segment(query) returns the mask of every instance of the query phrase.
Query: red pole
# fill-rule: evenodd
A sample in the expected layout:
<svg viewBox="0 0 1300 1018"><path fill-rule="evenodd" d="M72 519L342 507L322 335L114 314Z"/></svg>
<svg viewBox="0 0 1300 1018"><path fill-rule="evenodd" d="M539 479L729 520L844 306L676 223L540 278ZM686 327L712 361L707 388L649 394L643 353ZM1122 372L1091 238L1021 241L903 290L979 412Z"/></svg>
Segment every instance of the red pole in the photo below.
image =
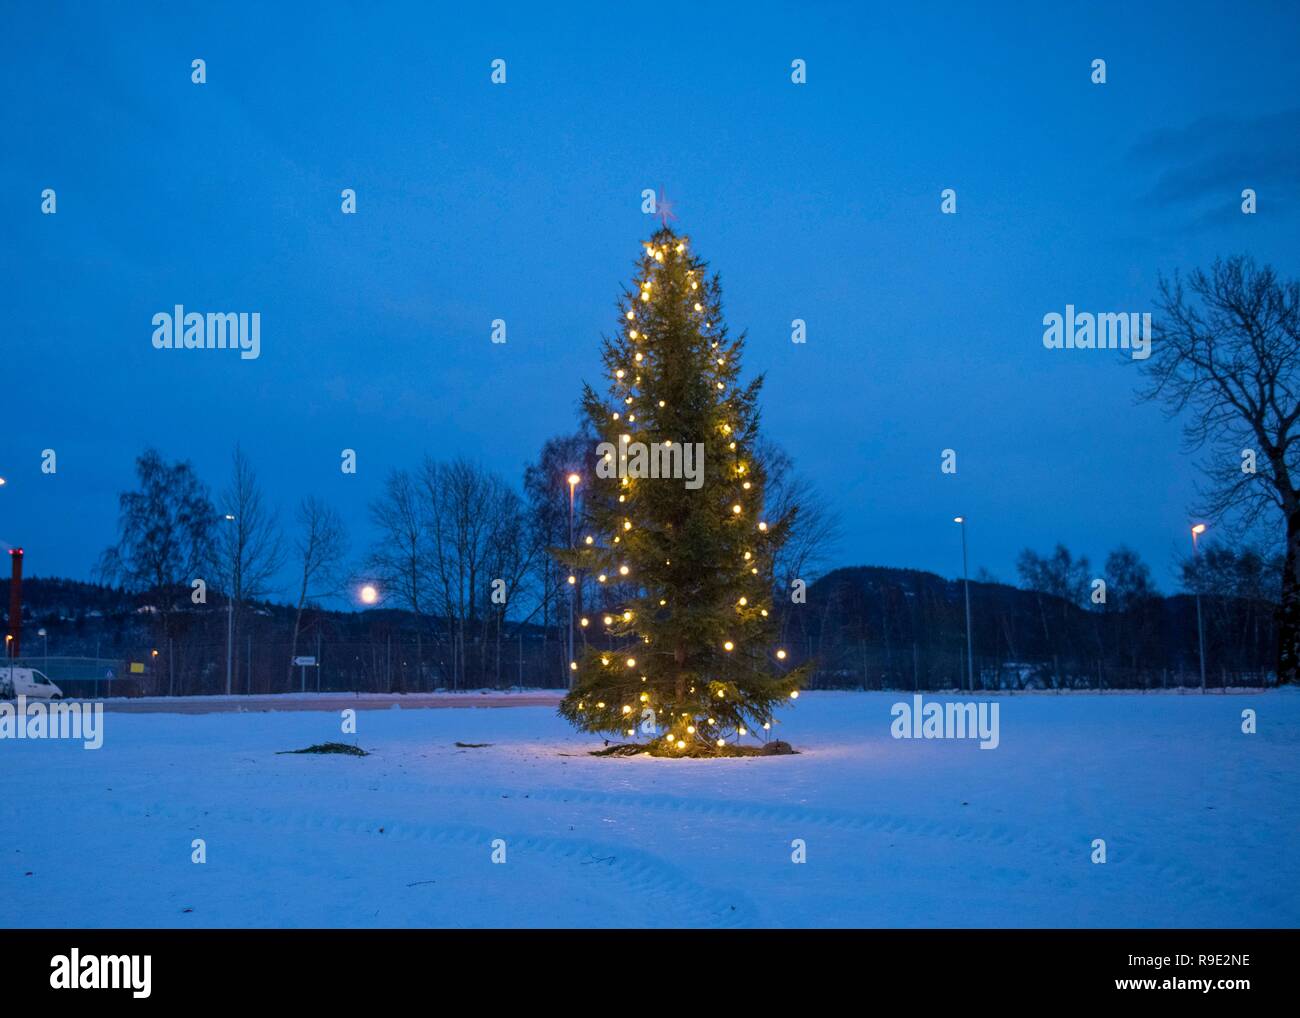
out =
<svg viewBox="0 0 1300 1018"><path fill-rule="evenodd" d="M9 650L11 657L15 660L19 657L20 651L21 625L21 593L23 552L22 548L10 549L12 571L10 589L10 603L9 616L11 640Z"/></svg>

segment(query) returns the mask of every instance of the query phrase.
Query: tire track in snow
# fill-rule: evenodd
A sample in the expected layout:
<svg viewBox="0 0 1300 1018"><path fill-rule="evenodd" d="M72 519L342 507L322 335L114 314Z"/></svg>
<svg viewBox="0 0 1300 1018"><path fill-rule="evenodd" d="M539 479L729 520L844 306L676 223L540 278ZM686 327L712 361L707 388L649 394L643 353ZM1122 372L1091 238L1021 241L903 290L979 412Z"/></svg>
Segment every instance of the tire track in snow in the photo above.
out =
<svg viewBox="0 0 1300 1018"><path fill-rule="evenodd" d="M109 809L125 820L159 819L180 824L228 824L279 831L318 834L338 833L357 836L373 834L387 839L453 846L475 846L487 852L493 838L504 838L510 853L524 853L579 864L610 859L609 865L591 867L592 874L606 877L616 884L612 893L631 895L642 893L661 895L677 909L677 902L690 902L681 922L664 925L696 926L703 915L712 920L702 925L726 928L751 927L762 923L754 903L739 890L720 890L700 883L657 855L630 846L587 839L567 839L538 835L522 835L465 824L428 824L321 815L300 810L276 813L266 810L203 809L197 806L180 808L159 803L129 806L114 802Z"/></svg>
<svg viewBox="0 0 1300 1018"><path fill-rule="evenodd" d="M1017 847L1038 859L1050 859L1069 867L1082 862L1091 850L1090 839L1081 835L1077 844L1005 823L955 823L882 813L868 814L830 808L677 797L661 793L592 792L575 789L503 789L431 787L411 784L423 794L475 799L498 799L502 794L532 802L565 803L663 812L768 825L786 825L795 837L803 825L842 831L917 838L921 840L948 839L968 844L985 844L1002 848ZM1164 890L1179 890L1195 897L1207 890L1205 873L1186 871L1163 856L1157 856L1117 838L1107 839L1113 856L1116 845L1125 849L1107 865L1149 872Z"/></svg>

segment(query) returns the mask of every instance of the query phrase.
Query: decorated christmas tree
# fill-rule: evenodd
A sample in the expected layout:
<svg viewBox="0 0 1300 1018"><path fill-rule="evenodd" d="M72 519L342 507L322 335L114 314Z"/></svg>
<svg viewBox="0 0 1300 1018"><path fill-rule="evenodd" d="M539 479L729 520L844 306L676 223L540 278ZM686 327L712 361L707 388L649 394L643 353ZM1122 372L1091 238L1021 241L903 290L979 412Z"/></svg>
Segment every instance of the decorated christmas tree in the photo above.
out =
<svg viewBox="0 0 1300 1018"><path fill-rule="evenodd" d="M796 696L805 669L786 666L787 652L776 644L773 559L795 521L795 508L772 520L764 516L765 471L757 450L761 377L741 382L743 335L731 338L723 321L720 282L691 251L688 239L665 226L644 245L632 288L622 295L618 333L602 342L602 359L609 385L603 395L586 384L581 406L598 441L592 470L583 477L583 511L575 551L560 554L573 573L569 584L594 588L595 604L579 620L580 643L570 664L572 684L559 712L581 729L627 737L647 736L651 751L678 755L728 753L746 735L770 728L775 706Z"/></svg>

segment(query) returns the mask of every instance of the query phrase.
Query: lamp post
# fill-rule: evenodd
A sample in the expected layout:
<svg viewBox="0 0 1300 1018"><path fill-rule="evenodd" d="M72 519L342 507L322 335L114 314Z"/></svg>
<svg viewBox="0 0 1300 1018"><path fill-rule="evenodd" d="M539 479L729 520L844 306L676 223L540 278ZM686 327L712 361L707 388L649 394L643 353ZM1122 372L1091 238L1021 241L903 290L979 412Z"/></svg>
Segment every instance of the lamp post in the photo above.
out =
<svg viewBox="0 0 1300 1018"><path fill-rule="evenodd" d="M48 678L48 634L46 628L42 627L37 630L37 635L43 639L44 651L44 670Z"/></svg>
<svg viewBox="0 0 1300 1018"><path fill-rule="evenodd" d="M1200 588L1200 575L1197 576L1195 597L1196 603L1201 686L1203 694L1206 690L1206 678L1205 653ZM1195 557L1199 560L1199 536L1205 532L1207 526L1203 523L1199 523L1191 527L1191 532Z"/></svg>
<svg viewBox="0 0 1300 1018"><path fill-rule="evenodd" d="M228 626L227 654L226 667L226 695L230 696L232 692L233 630L233 591L227 591ZM233 514L226 513L222 519L226 522L234 522L236 518Z"/></svg>
<svg viewBox="0 0 1300 1018"><path fill-rule="evenodd" d="M973 692L973 661L970 593L968 573L967 554L966 522L964 516L956 516L953 521L961 527L963 568L963 579L965 595L965 612L967 651L967 676L969 689Z"/></svg>
<svg viewBox="0 0 1300 1018"><path fill-rule="evenodd" d="M570 689L573 683L574 641L574 602L576 594L576 573L569 577L570 584L567 645L568 651L567 683ZM574 549L574 512L576 487L580 481L579 475L575 473L570 473L567 478L569 490L569 551Z"/></svg>

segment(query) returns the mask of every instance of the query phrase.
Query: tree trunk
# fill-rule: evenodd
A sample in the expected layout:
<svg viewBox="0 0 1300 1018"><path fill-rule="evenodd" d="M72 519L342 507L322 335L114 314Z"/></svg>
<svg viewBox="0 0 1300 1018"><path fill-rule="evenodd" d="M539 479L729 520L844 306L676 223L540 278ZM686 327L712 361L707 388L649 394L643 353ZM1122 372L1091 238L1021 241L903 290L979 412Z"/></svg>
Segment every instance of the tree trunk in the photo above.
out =
<svg viewBox="0 0 1300 1018"><path fill-rule="evenodd" d="M301 601L296 610L292 634L287 676L288 683L287 688L289 692L293 690L294 659L296 654L303 610Z"/></svg>
<svg viewBox="0 0 1300 1018"><path fill-rule="evenodd" d="M1300 510L1289 514L1287 518L1287 542L1282 581L1281 599L1278 612L1278 682L1293 684L1300 682Z"/></svg>

